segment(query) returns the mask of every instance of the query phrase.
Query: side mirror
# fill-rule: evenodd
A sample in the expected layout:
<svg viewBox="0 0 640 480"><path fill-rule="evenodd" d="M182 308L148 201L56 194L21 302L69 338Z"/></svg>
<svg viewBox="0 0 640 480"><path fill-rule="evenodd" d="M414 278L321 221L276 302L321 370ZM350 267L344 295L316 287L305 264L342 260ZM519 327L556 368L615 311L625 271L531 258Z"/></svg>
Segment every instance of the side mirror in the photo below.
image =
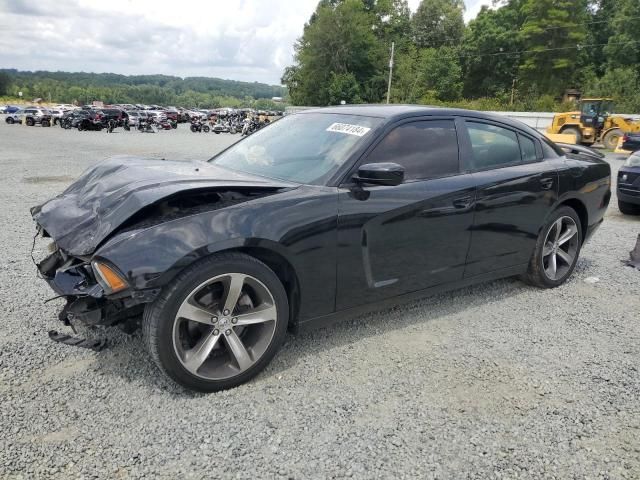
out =
<svg viewBox="0 0 640 480"><path fill-rule="evenodd" d="M401 166L395 163L372 163L359 166L358 173L354 176L354 180L358 183L365 184L392 186L400 185L404 179L404 167Z"/></svg>

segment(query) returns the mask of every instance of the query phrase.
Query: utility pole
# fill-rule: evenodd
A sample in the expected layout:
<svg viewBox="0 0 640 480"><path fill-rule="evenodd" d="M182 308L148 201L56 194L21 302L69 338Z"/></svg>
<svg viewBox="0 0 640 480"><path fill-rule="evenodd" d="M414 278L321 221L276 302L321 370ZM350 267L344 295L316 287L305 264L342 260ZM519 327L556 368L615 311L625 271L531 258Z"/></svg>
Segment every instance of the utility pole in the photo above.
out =
<svg viewBox="0 0 640 480"><path fill-rule="evenodd" d="M390 69L388 82L387 99L386 103L389 104L390 102L390 94L392 78L393 69L394 55L394 48L395 42L392 42L391 51L391 55L389 63L389 67Z"/></svg>
<svg viewBox="0 0 640 480"><path fill-rule="evenodd" d="M510 101L510 105L513 106L515 97L515 91L516 81L516 77L513 78L512 86L511 97Z"/></svg>

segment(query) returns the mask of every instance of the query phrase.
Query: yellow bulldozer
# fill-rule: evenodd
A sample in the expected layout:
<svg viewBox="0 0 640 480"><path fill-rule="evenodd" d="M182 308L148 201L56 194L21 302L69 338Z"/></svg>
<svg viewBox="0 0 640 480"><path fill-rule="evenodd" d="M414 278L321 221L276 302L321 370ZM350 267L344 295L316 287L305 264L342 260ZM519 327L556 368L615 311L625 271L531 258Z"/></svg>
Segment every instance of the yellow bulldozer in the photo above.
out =
<svg viewBox="0 0 640 480"><path fill-rule="evenodd" d="M636 121L621 116L613 115L614 103L611 98L585 98L578 101L579 111L559 113L554 116L551 126L547 128L547 134L552 140L554 135L574 135L576 144L591 145L601 142L607 149L615 149L624 133L631 132L640 132L640 121Z"/></svg>

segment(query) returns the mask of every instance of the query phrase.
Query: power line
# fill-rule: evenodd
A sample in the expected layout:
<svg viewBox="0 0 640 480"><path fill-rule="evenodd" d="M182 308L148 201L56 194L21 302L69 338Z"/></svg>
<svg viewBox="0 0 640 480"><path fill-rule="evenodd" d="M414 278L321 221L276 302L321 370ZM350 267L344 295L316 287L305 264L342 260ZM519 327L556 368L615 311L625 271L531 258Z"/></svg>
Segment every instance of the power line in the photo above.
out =
<svg viewBox="0 0 640 480"><path fill-rule="evenodd" d="M569 25L561 26L557 26L542 28L541 31L546 31L560 29L568 29L586 25L598 24L603 23L607 23L611 21L611 19L606 20L600 20L580 23L576 23ZM518 30L508 30L503 33L518 33L522 31L522 27ZM625 17L625 20L633 20L640 19L640 16L633 17Z"/></svg>
<svg viewBox="0 0 640 480"><path fill-rule="evenodd" d="M579 50L585 48L602 46L613 45L627 45L640 43L640 40L636 40L632 41L611 43L589 44L583 45L578 44L574 46L550 48L507 52L499 52L475 54L461 54L460 57L474 57L479 58L488 56L513 55L518 55L532 53L540 53L552 51L571 50Z"/></svg>

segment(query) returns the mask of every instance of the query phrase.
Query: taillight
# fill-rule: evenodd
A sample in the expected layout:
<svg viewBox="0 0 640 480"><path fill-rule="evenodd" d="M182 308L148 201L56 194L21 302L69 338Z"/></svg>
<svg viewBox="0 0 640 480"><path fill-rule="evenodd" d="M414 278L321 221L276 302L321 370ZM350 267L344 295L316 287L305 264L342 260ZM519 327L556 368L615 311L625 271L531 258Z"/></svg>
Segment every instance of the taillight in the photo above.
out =
<svg viewBox="0 0 640 480"><path fill-rule="evenodd" d="M623 138L623 142L628 142L629 140L629 136L626 134L624 134L622 138Z"/></svg>

